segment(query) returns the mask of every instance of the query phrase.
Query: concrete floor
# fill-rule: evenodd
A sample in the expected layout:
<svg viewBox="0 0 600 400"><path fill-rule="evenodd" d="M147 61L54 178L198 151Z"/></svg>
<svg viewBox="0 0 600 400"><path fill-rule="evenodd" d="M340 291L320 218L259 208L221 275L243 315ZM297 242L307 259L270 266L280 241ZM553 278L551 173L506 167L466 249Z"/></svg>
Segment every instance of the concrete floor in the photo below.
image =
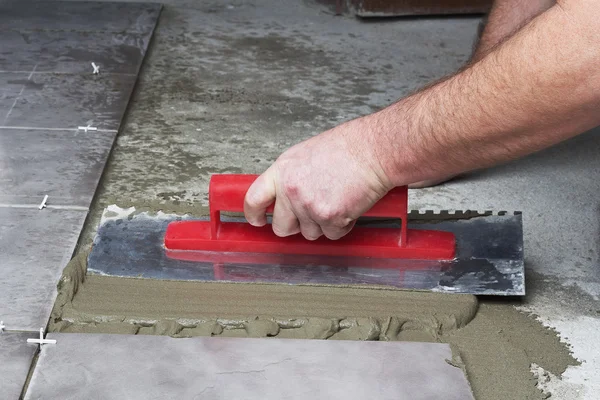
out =
<svg viewBox="0 0 600 400"><path fill-rule="evenodd" d="M156 205L178 202L206 205L208 180L212 173L259 173L269 166L285 148L340 122L376 110L416 88L458 68L468 58L479 21L475 18L386 20L366 23L349 16L335 16L328 7L308 1L200 1L167 1L127 117L100 188L85 238L89 240L102 209L109 204L129 205L148 201ZM561 380L540 373L542 384L559 399L595 399L600 397L600 346L595 339L600 328L599 209L600 132L591 132L572 141L517 162L474 174L436 188L411 192L411 209L439 209L520 210L524 213L527 286L528 294L521 307L536 314L544 323L557 329L583 364L568 369Z"/></svg>

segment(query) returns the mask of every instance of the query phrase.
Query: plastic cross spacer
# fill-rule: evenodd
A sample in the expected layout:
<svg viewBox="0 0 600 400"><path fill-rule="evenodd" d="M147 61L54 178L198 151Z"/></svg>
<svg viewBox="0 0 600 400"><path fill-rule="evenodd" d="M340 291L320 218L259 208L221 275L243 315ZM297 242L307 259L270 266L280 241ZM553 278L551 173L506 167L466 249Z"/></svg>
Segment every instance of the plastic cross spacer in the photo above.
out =
<svg viewBox="0 0 600 400"><path fill-rule="evenodd" d="M48 344L56 344L57 341L53 339L45 339L44 336L44 330L45 329L41 328L40 329L39 339L35 339L31 338L27 339L27 343L33 343L41 345Z"/></svg>
<svg viewBox="0 0 600 400"><path fill-rule="evenodd" d="M42 201L38 207L41 210L47 207L47 203L46 205L49 196L47 195L45 195Z"/></svg>
<svg viewBox="0 0 600 400"><path fill-rule="evenodd" d="M93 127L93 126L88 125L86 126L78 126L78 130L82 130L87 133L89 131L97 131L98 129L97 127Z"/></svg>
<svg viewBox="0 0 600 400"><path fill-rule="evenodd" d="M93 62L91 64L93 68L93 74L99 74L99 66L97 65Z"/></svg>
<svg viewBox="0 0 600 400"><path fill-rule="evenodd" d="M3 321L0 321L0 333L4 332L4 331L6 327L7 326L5 326Z"/></svg>

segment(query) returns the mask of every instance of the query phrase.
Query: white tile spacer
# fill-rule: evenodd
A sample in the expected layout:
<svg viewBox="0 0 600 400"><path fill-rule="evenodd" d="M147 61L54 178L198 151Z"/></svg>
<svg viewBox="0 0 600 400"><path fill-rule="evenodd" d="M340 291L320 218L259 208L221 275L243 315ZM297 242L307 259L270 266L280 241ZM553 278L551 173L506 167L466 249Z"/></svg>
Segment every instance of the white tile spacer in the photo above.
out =
<svg viewBox="0 0 600 400"><path fill-rule="evenodd" d="M93 74L99 74L99 66L97 65L93 62L91 64L93 68Z"/></svg>
<svg viewBox="0 0 600 400"><path fill-rule="evenodd" d="M93 127L89 125L85 126L78 126L78 130L82 130L87 133L89 131L97 131L98 129L97 127Z"/></svg>
<svg viewBox="0 0 600 400"><path fill-rule="evenodd" d="M5 326L3 321L0 321L0 333L4 332L4 331L6 327L7 326Z"/></svg>
<svg viewBox="0 0 600 400"><path fill-rule="evenodd" d="M42 345L45 344L56 344L56 340L50 339L44 339L44 329L42 328L40 328L40 335L39 339L33 339L31 338L27 339L27 343L34 343Z"/></svg>
<svg viewBox="0 0 600 400"><path fill-rule="evenodd" d="M47 205L46 204L49 196L47 195L45 195L41 203L41 204L37 207L41 210L45 208L46 208Z"/></svg>

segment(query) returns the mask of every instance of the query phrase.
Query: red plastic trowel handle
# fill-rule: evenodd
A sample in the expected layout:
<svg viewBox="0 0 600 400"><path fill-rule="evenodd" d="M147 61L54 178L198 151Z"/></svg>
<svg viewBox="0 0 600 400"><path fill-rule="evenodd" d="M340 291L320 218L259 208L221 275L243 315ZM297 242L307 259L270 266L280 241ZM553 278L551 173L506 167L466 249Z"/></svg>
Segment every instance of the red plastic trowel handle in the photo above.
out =
<svg viewBox="0 0 600 400"><path fill-rule="evenodd" d="M255 227L243 222L221 222L220 211L243 212L245 194L257 177L256 175L212 175L209 190L210 221L176 221L169 224L165 234L164 245L169 252L185 251L218 252L234 258L236 253L258 253L274 255L303 255L384 258L397 258L449 260L455 257L455 236L450 232L407 229L408 192L407 187L399 187L392 190L363 215L368 217L401 218L401 228L354 227L350 233L338 240L332 240L322 237L314 241L307 240L300 234L282 238L275 235L269 225L262 227ZM267 212L273 212L271 207Z"/></svg>
<svg viewBox="0 0 600 400"><path fill-rule="evenodd" d="M218 234L222 223L220 217L220 211L243 212L245 195L258 175L252 175L232 174L230 175L212 175L209 187L209 201L211 225L211 239L218 239ZM408 188L406 186L395 188L389 192L362 216L372 217L400 218L402 225L400 231L400 239L398 244L403 247L406 245L407 233L408 195ZM273 204L267 210L268 214L273 212Z"/></svg>

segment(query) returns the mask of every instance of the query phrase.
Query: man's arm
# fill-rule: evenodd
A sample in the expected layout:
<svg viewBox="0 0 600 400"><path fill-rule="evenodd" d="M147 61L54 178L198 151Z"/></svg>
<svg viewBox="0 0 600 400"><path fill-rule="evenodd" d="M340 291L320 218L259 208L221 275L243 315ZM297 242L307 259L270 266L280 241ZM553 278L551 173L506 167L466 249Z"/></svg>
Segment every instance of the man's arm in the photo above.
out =
<svg viewBox="0 0 600 400"><path fill-rule="evenodd" d="M372 131L380 146L395 144L395 149L385 156L393 158L385 171L395 185L402 185L418 180L434 178L448 173L452 174L494 165L546 148L600 124L600 72L597 67L600 60L600 22L597 2L592 0L561 1L533 20L517 33L499 45L479 61L460 73L427 90L410 97L372 116L375 126L381 127Z"/></svg>
<svg viewBox="0 0 600 400"><path fill-rule="evenodd" d="M522 28L534 18L547 10L557 2L554 0L496 0L493 5L487 17L482 23L472 56L468 63L471 64L480 60L497 46L512 36ZM411 183L410 188L420 188L433 186L451 179L455 175L449 175L437 179Z"/></svg>
<svg viewBox="0 0 600 400"><path fill-rule="evenodd" d="M493 5L486 19L486 23L479 39L476 43L475 49L471 58L472 63L478 61L488 53L496 46L512 36L530 21L555 4L556 0L496 0Z"/></svg>
<svg viewBox="0 0 600 400"><path fill-rule="evenodd" d="M457 74L373 114L348 122L298 145L287 151L252 185L246 197L245 214L250 223L261 226L266 222L264 211L276 199L272 230L280 236L301 233L310 240L324 234L333 240L349 232L355 221L392 187L447 176L494 165L546 148L600 124L600 45L600 11L596 0L564 0L557 3L480 59Z"/></svg>

